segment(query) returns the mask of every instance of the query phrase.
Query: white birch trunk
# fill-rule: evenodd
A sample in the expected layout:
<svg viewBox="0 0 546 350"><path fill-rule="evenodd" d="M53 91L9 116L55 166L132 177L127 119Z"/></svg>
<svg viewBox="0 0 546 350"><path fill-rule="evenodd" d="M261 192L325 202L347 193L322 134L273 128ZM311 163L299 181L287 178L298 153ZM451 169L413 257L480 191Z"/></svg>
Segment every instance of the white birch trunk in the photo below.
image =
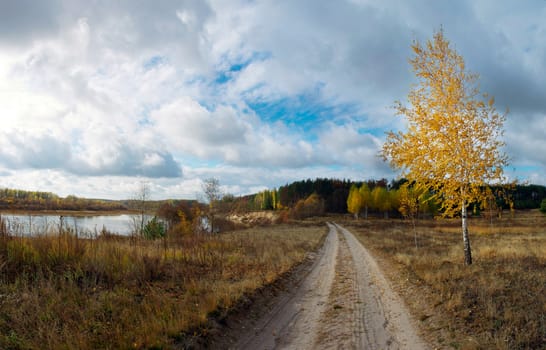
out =
<svg viewBox="0 0 546 350"><path fill-rule="evenodd" d="M465 265L471 265L472 263L472 257L470 244L468 232L467 211L466 204L465 200L463 200L462 205L462 223L463 239L464 249Z"/></svg>

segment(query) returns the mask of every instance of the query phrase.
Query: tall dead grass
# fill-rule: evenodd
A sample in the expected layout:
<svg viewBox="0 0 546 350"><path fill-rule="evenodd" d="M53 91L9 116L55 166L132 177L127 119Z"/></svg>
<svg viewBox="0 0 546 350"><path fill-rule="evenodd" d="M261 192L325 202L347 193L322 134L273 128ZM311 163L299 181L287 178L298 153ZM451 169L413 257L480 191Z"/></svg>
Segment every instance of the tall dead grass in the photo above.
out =
<svg viewBox="0 0 546 350"><path fill-rule="evenodd" d="M429 331L436 334L436 342L446 348L479 349L546 349L546 218L537 211L517 212L514 217L508 217L492 222L475 218L471 220L470 230L474 259L474 265L464 266L460 223L456 220L434 220L418 222L419 248L415 248L411 224L400 221L371 221L355 223L348 223L361 241L390 266L394 268L393 281L404 286L402 292L407 302Z"/></svg>
<svg viewBox="0 0 546 350"><path fill-rule="evenodd" d="M189 330L195 330L204 324L211 313L230 308L243 295L271 282L302 260L307 252L316 248L325 233L325 227L291 227L280 225L216 235L185 236L173 242L133 240L106 234L96 239L81 239L67 231L57 235L13 238L6 234L0 235L0 349L73 349L169 347L181 341Z"/></svg>

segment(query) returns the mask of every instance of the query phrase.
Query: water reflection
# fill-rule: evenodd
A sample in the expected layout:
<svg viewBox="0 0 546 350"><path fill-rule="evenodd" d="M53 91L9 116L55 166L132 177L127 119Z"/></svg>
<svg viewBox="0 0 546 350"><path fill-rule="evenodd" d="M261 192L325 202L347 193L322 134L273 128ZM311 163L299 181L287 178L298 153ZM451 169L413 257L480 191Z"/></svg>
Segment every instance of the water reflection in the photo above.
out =
<svg viewBox="0 0 546 350"><path fill-rule="evenodd" d="M58 232L61 228L66 229L70 229L80 236L95 236L101 232L103 228L112 233L123 235L130 235L141 227L140 215L131 215L127 214L115 215L81 216L40 215L28 215L0 213L8 231L13 235L33 235L53 233ZM145 223L153 217L145 215Z"/></svg>

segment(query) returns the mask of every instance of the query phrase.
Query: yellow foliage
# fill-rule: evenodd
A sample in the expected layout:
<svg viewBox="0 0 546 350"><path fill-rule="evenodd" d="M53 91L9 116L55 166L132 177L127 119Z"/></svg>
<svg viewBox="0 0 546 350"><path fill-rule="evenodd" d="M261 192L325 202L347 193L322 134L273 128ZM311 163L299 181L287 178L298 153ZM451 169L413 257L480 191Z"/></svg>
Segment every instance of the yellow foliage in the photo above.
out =
<svg viewBox="0 0 546 350"><path fill-rule="evenodd" d="M399 205L398 209L401 214L406 217L414 218L418 214L419 208L419 202L418 197L415 192L413 188L410 188L407 182L402 185L398 191Z"/></svg>
<svg viewBox="0 0 546 350"><path fill-rule="evenodd" d="M357 186L353 185L350 190L349 195L347 199L347 207L349 212L355 215L356 219L358 216L361 210L362 206L362 196Z"/></svg>
<svg viewBox="0 0 546 350"><path fill-rule="evenodd" d="M489 195L488 184L505 182L503 169L507 164L507 156L501 151L504 144L500 139L502 135L505 116L497 113L493 105L494 101L485 94L481 95L477 86L477 75L469 72L465 68L463 57L449 46L449 41L444 38L443 31L434 34L434 39L427 42L425 48L417 42L411 45L415 55L410 61L419 83L412 87L408 95L409 107L397 101L395 107L398 114L406 117L408 122L408 132L389 132L382 150L383 157L394 167L402 170L403 176L429 191L441 199L441 207L444 216L452 216L457 213L461 212L465 260L467 265L472 263L472 259L467 226L467 206L471 203L482 204Z"/></svg>
<svg viewBox="0 0 546 350"><path fill-rule="evenodd" d="M471 202L481 203L488 193L484 190L489 183L506 181L503 175L503 167L507 165L507 157L502 151L503 142L499 139L503 133L504 115L498 114L493 105L494 100L485 95L481 95L476 85L477 75L468 72L465 68L463 57L449 46L449 41L444 38L443 31L435 33L433 41L428 41L425 47L416 42L412 47L415 57L409 60L420 83L411 89L408 95L409 107L398 101L395 105L398 114L406 117L409 124L407 132L389 132L382 151L383 156L394 167L402 170L403 176L440 195L444 215L451 216L460 211L466 205ZM482 98L488 100L488 104L483 102Z"/></svg>
<svg viewBox="0 0 546 350"><path fill-rule="evenodd" d="M366 207L368 206L370 202L370 198L371 194L370 190L367 184L365 183L363 183L359 190L361 196L362 206Z"/></svg>
<svg viewBox="0 0 546 350"><path fill-rule="evenodd" d="M372 208L373 207L380 211L387 211L391 209L391 199L389 195L389 193L386 188L378 186L377 186L372 190L371 195Z"/></svg>

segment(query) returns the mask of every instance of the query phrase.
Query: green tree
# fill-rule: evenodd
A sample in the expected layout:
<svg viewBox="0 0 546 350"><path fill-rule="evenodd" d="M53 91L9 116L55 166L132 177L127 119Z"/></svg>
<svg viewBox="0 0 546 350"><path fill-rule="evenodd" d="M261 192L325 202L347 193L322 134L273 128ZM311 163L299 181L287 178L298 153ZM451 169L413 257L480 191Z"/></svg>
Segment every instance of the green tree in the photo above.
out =
<svg viewBox="0 0 546 350"><path fill-rule="evenodd" d="M264 190L262 194L263 195L262 210L272 210L273 208L273 199L272 192L268 190Z"/></svg>
<svg viewBox="0 0 546 350"><path fill-rule="evenodd" d="M143 237L150 240L154 240L159 238L163 238L165 235L165 228L163 223L159 221L157 217L155 215L151 220L146 223L143 230Z"/></svg>
<svg viewBox="0 0 546 350"><path fill-rule="evenodd" d="M542 213L546 214L546 198L544 198L541 203L540 210Z"/></svg>
<svg viewBox="0 0 546 350"><path fill-rule="evenodd" d="M405 116L408 122L407 132L388 133L382 152L383 156L395 169L401 169L404 177L417 183L441 198L441 208L445 216L452 216L460 212L462 219L464 258L465 264L470 265L472 261L467 219L467 208L470 203L482 203L489 183L504 183L503 167L507 165L507 157L502 151L503 142L499 139L503 133L504 116L497 113L494 107L494 99L481 94L477 86L477 75L467 72L463 58L449 44L442 31L438 31L423 47L418 41L412 45L414 56L410 61L419 83L412 87L408 95L409 107L397 102L395 107L399 115Z"/></svg>

